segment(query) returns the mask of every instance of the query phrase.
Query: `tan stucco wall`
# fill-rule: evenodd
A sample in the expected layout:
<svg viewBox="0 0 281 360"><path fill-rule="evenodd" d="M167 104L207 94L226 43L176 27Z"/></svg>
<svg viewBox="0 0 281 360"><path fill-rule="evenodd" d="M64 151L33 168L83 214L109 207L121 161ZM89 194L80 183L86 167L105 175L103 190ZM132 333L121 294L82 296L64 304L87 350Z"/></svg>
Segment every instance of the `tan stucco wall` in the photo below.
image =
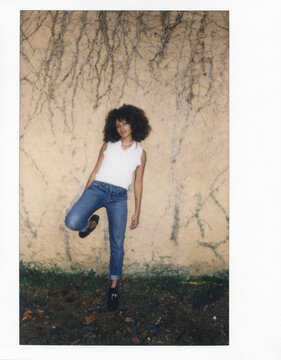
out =
<svg viewBox="0 0 281 360"><path fill-rule="evenodd" d="M145 174L140 226L132 232L129 227L134 208L133 190L129 192L129 211L125 245L124 272L142 271L145 267L164 265L173 268L179 267L193 274L216 272L228 268L228 93L228 12L131 12L25 11L21 13L21 76L20 99L20 259L24 262L50 267L57 266L67 271L77 268L107 271L109 259L108 225L105 208L98 210L100 222L95 232L85 239L80 239L77 233L65 228L64 221L66 213L82 192L95 163L102 143L104 119L108 111L125 103L141 107L145 110L153 129L149 137L142 143L148 158Z"/></svg>

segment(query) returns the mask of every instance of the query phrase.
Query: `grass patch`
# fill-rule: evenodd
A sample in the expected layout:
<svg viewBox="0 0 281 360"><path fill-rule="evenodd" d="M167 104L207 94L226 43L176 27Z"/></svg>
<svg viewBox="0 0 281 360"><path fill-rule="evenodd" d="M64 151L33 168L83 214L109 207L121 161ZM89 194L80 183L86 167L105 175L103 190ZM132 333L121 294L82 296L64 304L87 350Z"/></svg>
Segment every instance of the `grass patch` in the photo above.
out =
<svg viewBox="0 0 281 360"><path fill-rule="evenodd" d="M105 281L105 275L97 275L93 270L87 271L77 271L74 273L67 273L57 268L51 269L39 269L30 265L21 263L20 266L20 285L23 290L35 290L63 294L73 288L77 293L87 292L91 292L103 286Z"/></svg>
<svg viewBox="0 0 281 360"><path fill-rule="evenodd" d="M108 286L109 282L108 276L102 274L96 274L94 270L86 271L78 270L72 273L67 273L58 268L48 269L40 269L26 264L20 263L20 285L22 290L33 290L63 294L71 289L81 294L93 293L99 288L103 288ZM224 292L228 290L229 284L228 272L217 273L212 275L196 276L192 276L182 273L168 273L163 270L159 271L155 269L149 273L133 275L124 275L122 278L123 281L131 281L138 280L138 285L142 291L154 294L159 291L167 291L176 295L182 297L188 293L189 286L193 285L204 288L207 292L219 287Z"/></svg>

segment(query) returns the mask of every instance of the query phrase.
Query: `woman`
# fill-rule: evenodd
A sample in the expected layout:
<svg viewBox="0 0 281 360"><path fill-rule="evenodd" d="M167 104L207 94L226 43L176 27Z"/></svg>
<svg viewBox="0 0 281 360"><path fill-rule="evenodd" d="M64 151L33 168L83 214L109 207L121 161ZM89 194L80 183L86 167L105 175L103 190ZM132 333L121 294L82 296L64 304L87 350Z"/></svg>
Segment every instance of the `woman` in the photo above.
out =
<svg viewBox="0 0 281 360"><path fill-rule="evenodd" d="M146 161L146 153L139 143L149 135L151 128L143 110L133 106L124 104L121 108L112 110L108 113L104 129L104 143L100 150L98 159L95 167L91 173L82 195L67 215L65 221L66 226L73 230L79 231L79 236L83 238L87 236L94 230L98 223L99 219L97 214L92 215L95 211L102 207L106 207L109 226L110 248L110 273L111 285L108 292L107 304L109 312L117 309L120 296L118 290L118 281L120 280L124 254L123 244L127 220L127 192L131 184L134 183L135 205L135 211L132 217L130 227L131 230L135 229L139 223L141 201L143 186L143 178Z"/></svg>

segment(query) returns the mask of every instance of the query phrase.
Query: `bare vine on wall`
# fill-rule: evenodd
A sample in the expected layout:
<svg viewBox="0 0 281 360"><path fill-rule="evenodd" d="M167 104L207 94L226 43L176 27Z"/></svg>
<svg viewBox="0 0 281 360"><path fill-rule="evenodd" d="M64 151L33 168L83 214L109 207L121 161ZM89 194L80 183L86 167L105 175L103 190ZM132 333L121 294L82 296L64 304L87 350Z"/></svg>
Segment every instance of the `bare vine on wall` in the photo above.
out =
<svg viewBox="0 0 281 360"><path fill-rule="evenodd" d="M201 77L207 76L210 80L208 86L200 88L201 98L208 97L200 107L201 111L217 92L212 77L213 64L212 47L207 49L203 39L207 37L206 33L212 26L211 35L217 25L209 12L128 12L124 11L114 12L101 12L45 11L23 11L21 15L21 50L22 60L26 66L22 73L21 80L32 86L35 94L34 112L40 111L43 106L49 106L51 120L53 107L65 111L65 100L70 96L74 108L77 92L89 89L93 107L98 107L103 97L112 95L117 89L121 90L118 101L123 98L125 88L129 80L134 82L137 87L149 88L150 84L141 80L141 75L135 72L138 62L146 65L148 69L158 73L156 75L161 84L161 79L172 80L177 79L174 90L189 103L199 93L198 82ZM44 28L44 47L37 49L33 48L33 40L40 37ZM171 73L170 79L166 79L165 61L171 63L176 66L175 73ZM31 55L35 53L41 59L35 63ZM227 43L224 39L224 48L227 52ZM73 61L67 61L70 56Z"/></svg>

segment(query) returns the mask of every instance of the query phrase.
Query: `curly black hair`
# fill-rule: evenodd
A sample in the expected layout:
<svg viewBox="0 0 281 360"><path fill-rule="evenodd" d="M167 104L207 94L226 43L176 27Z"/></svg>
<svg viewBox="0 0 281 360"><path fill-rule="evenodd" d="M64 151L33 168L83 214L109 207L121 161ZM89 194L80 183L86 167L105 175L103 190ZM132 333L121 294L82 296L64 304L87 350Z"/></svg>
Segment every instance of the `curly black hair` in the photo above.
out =
<svg viewBox="0 0 281 360"><path fill-rule="evenodd" d="M151 130L148 120L143 110L132 105L128 105L124 104L121 108L111 110L108 114L105 121L105 126L103 131L104 135L104 141L107 142L109 141L114 142L118 141L121 138L116 129L116 120L121 120L125 119L127 123L131 125L132 132L132 136L133 140L139 142L145 139L149 134Z"/></svg>

